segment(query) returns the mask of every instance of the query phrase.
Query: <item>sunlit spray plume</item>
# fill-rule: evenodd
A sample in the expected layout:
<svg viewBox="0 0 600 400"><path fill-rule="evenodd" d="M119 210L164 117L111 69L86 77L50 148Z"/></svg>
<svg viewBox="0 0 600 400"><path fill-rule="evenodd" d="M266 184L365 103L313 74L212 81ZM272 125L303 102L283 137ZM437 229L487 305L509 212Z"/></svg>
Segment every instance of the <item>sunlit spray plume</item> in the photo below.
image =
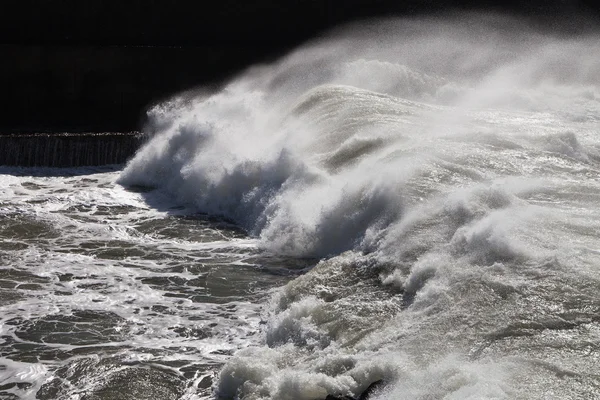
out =
<svg viewBox="0 0 600 400"><path fill-rule="evenodd" d="M234 220L258 239L265 251L301 257L326 257L312 271L289 284L276 296L265 332L265 346L238 354L224 369L216 389L224 397L314 399L334 395L357 395L377 379L395 383L376 398L424 397L428 392L436 398L514 397L521 383L536 391L544 388L522 378L519 384L509 385L511 372L529 370L547 378L548 371L504 357L519 354L519 344L495 348L490 331L519 335L519 328L506 322L515 317L545 326L531 309L551 310L553 301L536 292L539 303L509 301L542 269L560 270L564 280L576 279L575 269L563 270L576 262L571 247L588 246L589 237L565 237L560 227L568 221L579 229L597 229L576 211L597 197L576 195L598 191L597 180L573 182L575 174L596 174L600 157L596 126L600 117L600 41L597 35L560 36L530 28L525 21L475 14L452 18L390 20L353 25L296 50L276 63L250 68L216 93L176 98L149 111L149 129L156 134L126 167L121 183L161 188L183 204ZM559 198L573 207L559 212L550 205ZM584 264L593 264L591 252Z"/></svg>
<svg viewBox="0 0 600 400"><path fill-rule="evenodd" d="M181 201L194 204L202 211L233 218L254 234L264 237L266 247L299 255L327 255L360 245L369 229L381 230L401 215L402 198L410 203L410 193L403 193L402 186L427 164L423 161L436 155L436 149L427 143L437 137L462 133L474 108L502 108L569 111L572 103L585 96L595 98L600 75L593 38L578 40L550 38L522 27L518 22L496 17L474 16L450 21L426 20L385 21L378 25L358 25L349 36L339 35L294 52L275 65L256 67L234 80L219 93L160 105L150 111L150 124L159 133L130 164L123 175L122 182L166 187ZM346 227L330 246L326 243L331 232L318 233L327 226ZM573 97L565 99L561 86L567 86ZM411 152L411 156L390 156L396 151ZM427 121L414 127L415 115ZM569 61L580 60L575 66Z"/></svg>

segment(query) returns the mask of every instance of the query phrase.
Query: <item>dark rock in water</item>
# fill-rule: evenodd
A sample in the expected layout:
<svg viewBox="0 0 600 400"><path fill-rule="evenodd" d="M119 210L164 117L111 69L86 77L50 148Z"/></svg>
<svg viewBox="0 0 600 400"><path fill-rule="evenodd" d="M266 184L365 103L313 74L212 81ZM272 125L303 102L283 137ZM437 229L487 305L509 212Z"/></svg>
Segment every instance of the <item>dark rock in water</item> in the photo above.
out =
<svg viewBox="0 0 600 400"><path fill-rule="evenodd" d="M135 154L142 141L142 135L135 133L109 133L99 134L44 134L22 135L0 135L0 165L9 166L34 167L70 167L95 166L124 163Z"/></svg>
<svg viewBox="0 0 600 400"><path fill-rule="evenodd" d="M324 400L368 400L373 393L377 390L383 387L385 384L383 380L378 380L369 385L369 386L360 396L356 398L349 396L338 396L328 395Z"/></svg>

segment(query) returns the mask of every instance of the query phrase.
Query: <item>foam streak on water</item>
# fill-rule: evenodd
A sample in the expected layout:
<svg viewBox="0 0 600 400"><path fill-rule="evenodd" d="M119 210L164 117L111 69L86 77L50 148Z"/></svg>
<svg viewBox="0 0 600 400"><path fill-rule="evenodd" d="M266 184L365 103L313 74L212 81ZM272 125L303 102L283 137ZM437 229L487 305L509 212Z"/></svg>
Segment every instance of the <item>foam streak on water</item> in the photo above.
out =
<svg viewBox="0 0 600 400"><path fill-rule="evenodd" d="M116 184L119 170L58 170L3 168L1 176L3 189L0 204L1 249L0 294L2 309L0 324L0 392L10 398L72 399L76 398L165 399L207 397L215 370L229 353L252 342L260 320L257 304L270 287L280 285L288 279L278 271L280 263L270 267L268 257L257 262L256 243L231 224L164 201L163 194L150 191L128 191Z"/></svg>
<svg viewBox="0 0 600 400"><path fill-rule="evenodd" d="M212 396L223 399L325 399L328 395L357 397L373 383L380 381L369 399L464 399L595 398L600 396L599 348L600 344L600 138L600 47L597 33L564 37L528 28L526 22L495 16L469 15L455 18L387 21L354 26L293 52L274 64L251 68L217 93L189 93L152 108L147 129L153 136L120 175L118 183L129 188L142 187L152 195L129 192L111 182L109 192L103 194L103 183L116 177L110 173L91 185L95 206L130 207L116 224L72 223L63 201L45 201L43 216L35 205L14 211L12 217L57 228L50 255L24 244L18 255L21 265L45 266L29 278L31 285L67 286L82 307L71 307L70 319L93 319L96 329L81 335L93 344L96 336L111 337L111 346L138 346L130 341L142 337L149 353L166 366L168 357L187 359L181 345L203 360L211 360L208 340L189 338L174 346L174 325L195 329L192 313L219 315L214 346L231 350L233 355L219 358L218 377L212 384ZM193 225L183 240L169 235L164 226L164 203L182 206L185 214L200 212L233 222L252 238L234 235L225 227L212 235ZM207 271L188 267L206 263L227 280L227 304L236 308L229 314L216 290L196 303L188 291L180 304L167 296L184 282L202 280ZM303 260L318 260L311 269L291 280L270 278ZM41 323L58 327L66 318L38 319L23 328L29 337L39 334ZM52 299L27 306L54 315L61 313L60 301ZM4 324L5 337L20 339L8 322L19 318L17 300ZM151 320L139 304L163 306L173 311ZM100 246L92 239L75 243L61 235L78 228L77 237L105 237ZM250 255L279 257L270 271ZM249 278L258 295L244 289L247 270L263 273ZM92 361L93 365L127 364L114 358ZM67 264L77 279L59 279ZM101 285L92 298L82 285ZM76 194L78 204L86 204L87 191ZM88 219L91 213L79 208L73 212ZM112 333L116 324L131 334ZM158 228L152 213L163 215ZM67 184L53 181L52 189ZM156 329L149 334L135 330Z"/></svg>

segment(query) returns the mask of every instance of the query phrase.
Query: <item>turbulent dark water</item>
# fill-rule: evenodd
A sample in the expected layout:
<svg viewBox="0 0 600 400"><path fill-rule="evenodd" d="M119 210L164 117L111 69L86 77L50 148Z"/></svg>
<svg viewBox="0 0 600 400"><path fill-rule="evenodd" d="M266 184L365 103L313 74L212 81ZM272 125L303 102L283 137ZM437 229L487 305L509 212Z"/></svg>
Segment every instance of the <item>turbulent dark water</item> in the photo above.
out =
<svg viewBox="0 0 600 400"><path fill-rule="evenodd" d="M115 183L121 171L113 169L74 169L68 170L3 168L2 173L0 273L1 331L0 392L8 398L70 399L162 399L193 398L209 392L215 368L223 363L231 352L254 342L260 320L259 305L271 288L284 284L303 263L287 263L258 251L255 241L231 224L170 203L158 192L126 190Z"/></svg>
<svg viewBox="0 0 600 400"><path fill-rule="evenodd" d="M1 199L1 326L0 390L11 398L115 399L119 398L325 399L328 395L358 397L372 382L383 381L370 399L579 399L600 397L600 58L600 37L594 34L561 37L528 29L523 21L474 15L448 20L400 20L357 26L297 50L275 64L251 68L218 93L184 95L151 109L148 132L154 136L122 170L58 170L3 169Z"/></svg>

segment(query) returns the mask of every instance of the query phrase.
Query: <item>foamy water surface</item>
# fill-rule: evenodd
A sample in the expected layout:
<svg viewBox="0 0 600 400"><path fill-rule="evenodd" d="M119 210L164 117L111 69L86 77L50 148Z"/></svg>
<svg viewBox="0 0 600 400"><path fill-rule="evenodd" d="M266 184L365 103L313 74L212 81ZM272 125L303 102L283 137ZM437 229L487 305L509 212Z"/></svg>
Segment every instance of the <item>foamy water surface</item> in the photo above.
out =
<svg viewBox="0 0 600 400"><path fill-rule="evenodd" d="M297 50L273 64L251 68L216 93L188 93L150 109L147 132L152 137L123 170L74 170L64 172L3 168L0 204L2 322L1 389L23 398L161 398L292 399L358 398L371 385L369 399L575 399L600 397L600 135L600 39L595 33L563 36L530 28L526 22L495 16L470 15L448 19L399 20L357 25Z"/></svg>

